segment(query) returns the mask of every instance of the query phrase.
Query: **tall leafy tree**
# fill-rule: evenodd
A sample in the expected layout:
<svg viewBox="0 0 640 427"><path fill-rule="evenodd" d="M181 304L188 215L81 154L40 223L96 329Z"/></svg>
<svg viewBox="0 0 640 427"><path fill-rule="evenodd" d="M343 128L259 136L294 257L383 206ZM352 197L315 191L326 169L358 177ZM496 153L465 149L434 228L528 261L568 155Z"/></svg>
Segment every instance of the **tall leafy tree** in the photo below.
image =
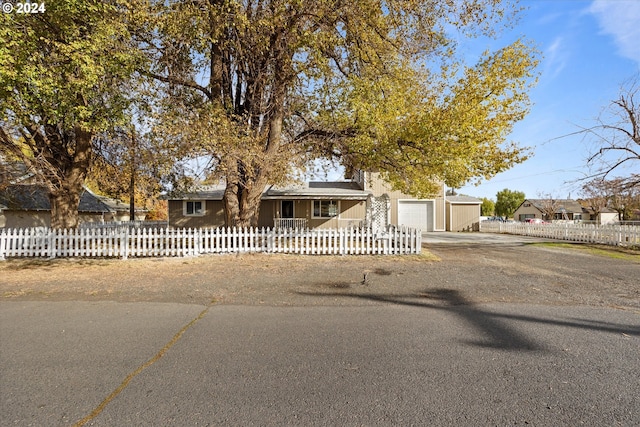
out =
<svg viewBox="0 0 640 427"><path fill-rule="evenodd" d="M135 15L141 10L134 0L61 0L46 3L46 11L38 14L0 14L0 21L0 149L22 159L50 193L52 228L74 228L78 221L78 206L83 184L92 161L92 145L97 134L117 124L128 106L127 94L122 85L140 65L142 57L131 45L130 24L138 19Z"/></svg>
<svg viewBox="0 0 640 427"><path fill-rule="evenodd" d="M495 210L495 202L492 200L488 198L482 198L481 211L481 215L484 216L490 216L494 214Z"/></svg>
<svg viewBox="0 0 640 427"><path fill-rule="evenodd" d="M157 109L161 114L156 134L172 144L180 143L184 155L211 157L211 177L223 179L226 220L228 225L249 225L257 222L260 198L266 184L284 181L292 169L320 156L336 159L348 168L378 170L396 188L418 195L431 194L436 188L434 181L444 181L453 188L477 177L489 177L526 158L526 152L514 144L504 141L513 124L527 113L527 91L536 62L534 51L521 40L480 58L477 64L468 66L460 61L451 34L473 37L491 33L515 12L511 3L497 0L464 0L453 2L414 0L395 1L377 0L203 0L179 1L155 1L155 9L138 39L154 65L144 73L156 82L162 96Z"/></svg>
<svg viewBox="0 0 640 427"><path fill-rule="evenodd" d="M156 212L160 194L162 190L163 178L168 171L168 164L170 160L157 150L147 134L140 130L141 126L131 123L127 126L121 126L100 134L95 140L94 145L95 154L93 164L87 179L88 185L97 192L121 200L126 200L129 204L129 215L133 220L137 207L144 207L156 218L160 213L160 217L166 216L167 212Z"/></svg>
<svg viewBox="0 0 640 427"><path fill-rule="evenodd" d="M525 193L523 192L510 190L508 189L503 189L496 194L495 212L497 216L502 216L506 218L512 217L517 208L524 202L525 198Z"/></svg>

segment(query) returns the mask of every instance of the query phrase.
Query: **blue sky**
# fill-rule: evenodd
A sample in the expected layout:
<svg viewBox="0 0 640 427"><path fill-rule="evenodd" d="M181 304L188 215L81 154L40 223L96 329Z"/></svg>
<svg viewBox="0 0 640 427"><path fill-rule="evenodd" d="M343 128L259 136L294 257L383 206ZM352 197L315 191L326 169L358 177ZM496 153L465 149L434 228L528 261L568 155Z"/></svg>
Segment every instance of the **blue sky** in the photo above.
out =
<svg viewBox="0 0 640 427"><path fill-rule="evenodd" d="M622 84L640 70L640 0L523 0L520 4L526 7L517 26L492 42L478 41L494 49L508 44L520 36L532 40L543 54L539 69L540 75L538 84L530 94L533 104L530 114L516 125L510 139L533 149L533 156L528 160L478 185L468 185L457 190L461 194L495 199L496 193L505 188L524 192L529 199L549 195L559 198L579 198L581 183L574 182L590 173L585 163L587 156L592 152L593 144L582 135L561 137L593 125L604 108L619 95ZM640 173L640 161L634 167L623 170L621 174ZM470 52L479 46L468 46Z"/></svg>

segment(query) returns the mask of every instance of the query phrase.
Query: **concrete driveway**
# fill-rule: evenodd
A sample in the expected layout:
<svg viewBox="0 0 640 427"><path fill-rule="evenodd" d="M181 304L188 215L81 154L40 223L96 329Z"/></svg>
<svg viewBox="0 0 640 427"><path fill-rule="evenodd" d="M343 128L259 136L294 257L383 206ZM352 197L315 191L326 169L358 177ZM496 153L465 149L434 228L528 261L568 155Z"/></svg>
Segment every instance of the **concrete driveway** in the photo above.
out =
<svg viewBox="0 0 640 427"><path fill-rule="evenodd" d="M544 241L552 241L554 240L526 236L505 234L476 232L455 232L443 231L441 232L436 232L422 233L423 243L430 244L490 244L513 243L528 243Z"/></svg>

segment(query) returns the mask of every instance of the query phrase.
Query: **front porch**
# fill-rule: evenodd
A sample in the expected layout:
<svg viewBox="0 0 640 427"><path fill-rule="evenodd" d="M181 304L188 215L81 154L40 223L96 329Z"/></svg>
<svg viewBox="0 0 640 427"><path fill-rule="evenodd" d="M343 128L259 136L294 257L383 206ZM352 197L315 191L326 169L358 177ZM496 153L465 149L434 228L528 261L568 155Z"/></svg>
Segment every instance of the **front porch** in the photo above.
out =
<svg viewBox="0 0 640 427"><path fill-rule="evenodd" d="M274 228L279 229L308 229L308 218L273 218L273 222Z"/></svg>
<svg viewBox="0 0 640 427"><path fill-rule="evenodd" d="M276 229L296 229L301 230L311 228L330 228L332 227L322 226L318 227L317 224L310 224L309 219L305 218L273 218L273 227ZM335 218L330 224L335 224L335 228L361 228L367 226L367 221L357 218Z"/></svg>

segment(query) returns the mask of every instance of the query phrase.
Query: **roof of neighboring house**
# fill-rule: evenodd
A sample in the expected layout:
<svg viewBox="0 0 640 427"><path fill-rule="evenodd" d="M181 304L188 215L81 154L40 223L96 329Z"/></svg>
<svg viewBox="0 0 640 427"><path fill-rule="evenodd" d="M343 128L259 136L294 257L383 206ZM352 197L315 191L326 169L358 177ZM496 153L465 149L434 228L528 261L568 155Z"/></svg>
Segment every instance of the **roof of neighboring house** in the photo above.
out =
<svg viewBox="0 0 640 427"><path fill-rule="evenodd" d="M0 153L0 183L11 184L15 184L19 182L22 182L30 178L32 174L30 174L25 164L21 162L11 161L6 161L4 157Z"/></svg>
<svg viewBox="0 0 640 427"><path fill-rule="evenodd" d="M599 213L602 214L604 213L609 214L617 214L617 211L614 210L607 207L605 207L601 209ZM595 210L589 207L583 207L583 212L591 214L595 214Z"/></svg>
<svg viewBox="0 0 640 427"><path fill-rule="evenodd" d="M356 182L346 181L338 181L334 182L310 182L302 184L281 187L275 186L271 186L264 191L261 198L265 200L298 199L305 199L326 200L330 199L351 200L365 200L370 196L370 192L361 190ZM224 187L209 187L203 190L191 193L187 193L176 197L170 197L169 200L222 200L224 193Z"/></svg>
<svg viewBox="0 0 640 427"><path fill-rule="evenodd" d="M566 212L577 213L582 213L582 206L576 201L572 199L552 199L556 206L556 212L561 212L563 208ZM526 199L520 206L525 203L529 203L536 208L542 212L545 207L545 203L547 203L551 200L547 199Z"/></svg>
<svg viewBox="0 0 640 427"><path fill-rule="evenodd" d="M44 186L36 185L17 184L15 185L9 185L0 191L0 205L4 205L4 210L14 210L49 211L51 208L47 190ZM89 191L85 190L81 195L78 212L87 212L98 213L111 212L111 209L98 197Z"/></svg>
<svg viewBox="0 0 640 427"><path fill-rule="evenodd" d="M113 212L129 212L129 208L130 208L129 204L116 199L108 198L110 197L96 195L92 193L92 194L107 206ZM147 209L135 207L135 212L146 212Z"/></svg>
<svg viewBox="0 0 640 427"><path fill-rule="evenodd" d="M453 204L482 204L482 200L478 199L474 197L462 195L456 195L454 196L446 196L446 201Z"/></svg>

